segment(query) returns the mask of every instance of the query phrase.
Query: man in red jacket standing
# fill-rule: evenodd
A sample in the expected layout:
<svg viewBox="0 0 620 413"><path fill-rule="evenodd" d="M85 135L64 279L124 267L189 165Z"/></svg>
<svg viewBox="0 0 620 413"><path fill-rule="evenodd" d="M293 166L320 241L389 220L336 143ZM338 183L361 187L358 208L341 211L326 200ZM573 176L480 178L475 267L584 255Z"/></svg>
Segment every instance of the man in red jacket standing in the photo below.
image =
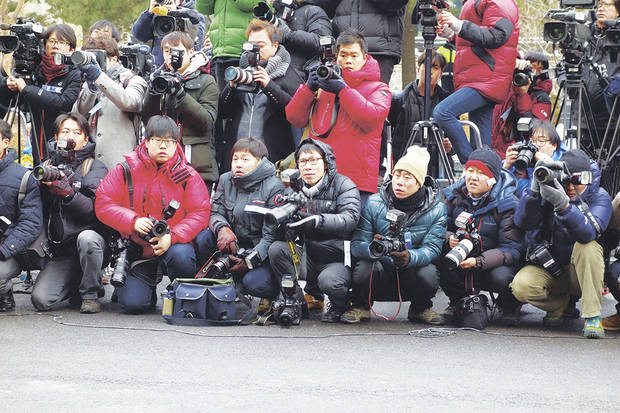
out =
<svg viewBox="0 0 620 413"><path fill-rule="evenodd" d="M383 124L388 115L391 102L391 96L388 86L380 80L380 72L378 62L369 55L366 41L360 33L351 29L341 33L336 42L338 67L342 68L342 76L334 73L328 79L319 79L316 68L309 73L308 81L299 87L286 109L287 118L294 126L302 128L308 126L310 138L323 140L333 148L339 172L354 181L360 191L362 206L371 194L377 192L380 156L381 135Z"/></svg>
<svg viewBox="0 0 620 413"><path fill-rule="evenodd" d="M166 116L152 116L146 127L146 139L132 152L125 155L126 164L118 164L103 180L97 189L95 207L96 215L101 222L118 231L123 239L129 238L128 259L132 262L131 269L122 288L118 289L118 301L127 313L142 313L155 305L155 288L160 280L158 266L171 280L175 278L192 277L197 273L197 266L203 263L197 257L202 238L198 235L209 226L210 203L207 189L201 177L185 160L183 151L178 143L180 129L172 119ZM154 221L164 218L163 209L174 204L173 200L178 202L176 212L167 221L169 232L158 236L153 233ZM144 265L135 263L139 258L145 260Z"/></svg>

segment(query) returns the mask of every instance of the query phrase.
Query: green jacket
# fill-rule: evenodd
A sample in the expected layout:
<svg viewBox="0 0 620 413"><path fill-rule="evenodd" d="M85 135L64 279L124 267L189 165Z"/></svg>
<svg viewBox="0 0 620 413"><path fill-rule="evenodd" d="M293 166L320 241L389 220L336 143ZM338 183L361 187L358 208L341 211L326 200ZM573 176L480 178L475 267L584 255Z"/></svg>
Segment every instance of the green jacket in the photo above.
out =
<svg viewBox="0 0 620 413"><path fill-rule="evenodd" d="M214 15L210 28L209 34L213 49L213 57L239 57L242 52L242 45L246 40L245 32L249 22L254 18L252 11L253 7L257 5L260 0L197 0L195 6L198 11L205 15Z"/></svg>

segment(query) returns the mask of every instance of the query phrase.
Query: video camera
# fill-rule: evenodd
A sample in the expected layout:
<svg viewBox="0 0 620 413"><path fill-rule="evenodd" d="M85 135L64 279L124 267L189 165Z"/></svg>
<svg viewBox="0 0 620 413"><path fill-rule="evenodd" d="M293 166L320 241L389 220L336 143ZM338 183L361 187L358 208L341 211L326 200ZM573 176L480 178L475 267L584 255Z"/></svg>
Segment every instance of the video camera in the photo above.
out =
<svg viewBox="0 0 620 413"><path fill-rule="evenodd" d="M226 81L233 82L238 90L253 93L258 93L260 90L260 84L254 80L254 74L260 62L260 46L246 41L243 45L243 55L247 58L248 66L246 69L230 66L225 69L224 76Z"/></svg>
<svg viewBox="0 0 620 413"><path fill-rule="evenodd" d="M170 232L170 228L167 221L173 217L180 206L180 202L172 199L167 206L163 209L162 213L163 217L161 220L156 220L155 218L149 217L150 221L154 224L150 231L146 234L140 234L141 238L148 242L155 237L160 238L169 233Z"/></svg>
<svg viewBox="0 0 620 413"><path fill-rule="evenodd" d="M96 63L104 70L105 70L107 63L107 55L105 50L93 49L87 50L79 50L69 54L56 53L54 56L54 63L57 65L74 65L78 66Z"/></svg>
<svg viewBox="0 0 620 413"><path fill-rule="evenodd" d="M0 24L0 30L8 30L14 34L8 35L0 36L0 52L5 53L13 53L13 59L14 63L13 72L13 76L24 78L32 77L33 73L35 69L41 61L41 56L43 49L41 41L45 29L31 18L18 17L15 24Z"/></svg>
<svg viewBox="0 0 620 413"><path fill-rule="evenodd" d="M431 47L436 37L436 30L435 28L438 24L437 13L436 9L449 9L449 4L444 0L419 0L415 7L411 18L412 24L416 25L420 24L423 26L422 31L422 36L425 41L425 47Z"/></svg>
<svg viewBox="0 0 620 413"><path fill-rule="evenodd" d="M334 38L331 36L321 36L319 40L322 51L321 64L316 69L318 78L324 80L332 78L335 75L340 76L342 72L340 66L336 63L337 57L337 52Z"/></svg>
<svg viewBox="0 0 620 413"><path fill-rule="evenodd" d="M154 18L153 25L153 36L157 38L163 37L169 33L176 31L189 32L192 25L197 25L200 21L200 15L196 10L187 8L182 8L175 10L168 10L164 8L166 15L158 15Z"/></svg>
<svg viewBox="0 0 620 413"><path fill-rule="evenodd" d="M273 12L268 3L261 1L253 9L253 15L257 18L268 22L278 27L278 18L287 21L294 15L295 10L298 6L297 0L274 0L272 4L273 8Z"/></svg>
<svg viewBox="0 0 620 413"><path fill-rule="evenodd" d="M272 307L276 323L284 327L288 327L292 325L299 325L302 317L302 302L300 297L296 293L298 289L295 276L288 274L283 274L281 282L281 291L282 293L278 300L274 300L272 303Z"/></svg>
<svg viewBox="0 0 620 413"><path fill-rule="evenodd" d="M49 182L61 179L62 175L61 172L68 176L74 174L70 167L65 164L75 160L75 150L76 142L72 140L59 139L56 144L56 151L50 159L50 164L42 164L35 167L32 174L35 180Z"/></svg>
<svg viewBox="0 0 620 413"><path fill-rule="evenodd" d="M390 253L396 251L402 251L408 248L403 232L406 224L407 215L405 212L395 209L389 209L386 214L386 219L390 224L389 235L377 239L373 239L369 246L369 249L371 257L376 260L388 255Z"/></svg>
<svg viewBox="0 0 620 413"><path fill-rule="evenodd" d="M463 211L456 218L455 223L457 230L454 235L459 240L458 244L445 255L443 259L448 268L453 271L457 269L460 265L468 256L480 254L482 245L480 237L476 230L472 215L470 213Z"/></svg>
<svg viewBox="0 0 620 413"><path fill-rule="evenodd" d="M150 53L150 49L147 45L135 44L129 44L121 46L119 50L120 53L119 58L120 63L126 68L130 70L134 73L142 77L148 77L152 71L153 67L153 62Z"/></svg>
<svg viewBox="0 0 620 413"><path fill-rule="evenodd" d="M563 162L560 161L556 162L545 162L535 168L534 173L534 178L538 180L542 184L550 185L555 178L561 185L566 185L570 183L574 185L590 185L593 181L592 171L583 171L571 174L566 166Z"/></svg>

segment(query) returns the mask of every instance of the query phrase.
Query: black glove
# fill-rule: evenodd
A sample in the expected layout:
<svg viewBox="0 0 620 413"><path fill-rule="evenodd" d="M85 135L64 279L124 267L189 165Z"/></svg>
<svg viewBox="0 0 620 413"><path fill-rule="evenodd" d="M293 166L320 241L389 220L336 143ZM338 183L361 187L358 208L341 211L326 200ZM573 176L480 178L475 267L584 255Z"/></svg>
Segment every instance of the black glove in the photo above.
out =
<svg viewBox="0 0 620 413"><path fill-rule="evenodd" d="M406 249L402 251L394 251L389 253L390 257L393 259L394 263L398 268L402 268L407 266L408 265L410 260L410 256L409 251Z"/></svg>
<svg viewBox="0 0 620 413"><path fill-rule="evenodd" d="M346 87L346 84L343 78L339 74L334 73L331 78L325 79L318 79L318 84L320 88L327 92L333 93L337 95L342 89Z"/></svg>
<svg viewBox="0 0 620 413"><path fill-rule="evenodd" d="M316 68L309 72L309 75L306 84L309 89L314 92L316 92L319 88L319 84L318 82L319 80Z"/></svg>
<svg viewBox="0 0 620 413"><path fill-rule="evenodd" d="M303 211L299 211L298 214L301 219L298 221L293 223L287 224L287 227L293 229L300 230L303 232L308 232L314 229L319 226L321 219L320 215L314 215Z"/></svg>

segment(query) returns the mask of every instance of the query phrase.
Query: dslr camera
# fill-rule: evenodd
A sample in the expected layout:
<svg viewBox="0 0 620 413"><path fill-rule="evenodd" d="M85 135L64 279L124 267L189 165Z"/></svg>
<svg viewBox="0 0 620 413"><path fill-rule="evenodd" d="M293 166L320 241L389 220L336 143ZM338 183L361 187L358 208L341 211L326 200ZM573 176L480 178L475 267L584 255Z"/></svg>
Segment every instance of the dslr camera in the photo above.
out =
<svg viewBox="0 0 620 413"><path fill-rule="evenodd" d="M74 65L78 66L96 63L105 71L107 60L107 55L104 50L94 49L74 51L72 54L65 54L57 53L54 57L54 63L57 65Z"/></svg>
<svg viewBox="0 0 620 413"><path fill-rule="evenodd" d="M482 246L480 237L476 230L472 215L470 213L463 211L458 216L455 221L455 223L457 230L454 235L459 241L457 245L448 252L443 259L448 268L452 271L456 270L465 259L471 255L479 255L481 252L481 246Z"/></svg>
<svg viewBox="0 0 620 413"><path fill-rule="evenodd" d="M207 262L201 269L195 278L230 278L230 270L236 263L231 259L229 254L224 254L219 251L217 251ZM244 260L249 270L255 269L261 264L261 260L256 250L252 249L244 249L242 248L237 250L235 256Z"/></svg>
<svg viewBox="0 0 620 413"><path fill-rule="evenodd" d="M405 212L395 209L389 209L386 214L386 219L390 224L389 235L377 239L373 239L369 246L370 255L373 259L377 260L395 251L402 251L407 249L407 243L403 234L406 223L407 214Z"/></svg>
<svg viewBox="0 0 620 413"><path fill-rule="evenodd" d="M49 182L61 179L62 175L61 172L68 176L73 174L72 169L66 164L72 162L75 158L75 151L74 151L76 144L74 140L59 139L56 144L56 150L50 159L50 163L46 163L36 166L33 170L33 176L35 180Z"/></svg>
<svg viewBox="0 0 620 413"><path fill-rule="evenodd" d="M275 200L277 207L265 213L264 220L267 225L275 227L293 221L297 219L297 215L300 209L304 206L307 199L301 192L295 192L288 195L278 195Z"/></svg>
<svg viewBox="0 0 620 413"><path fill-rule="evenodd" d="M142 255L142 248L134 242L128 239L124 239L117 235L118 236L113 237L109 244L109 249L111 253L111 261L113 264L113 270L110 282L114 287L119 288L123 287L125 285L127 276L130 272L131 268L131 261L134 261Z"/></svg>
<svg viewBox="0 0 620 413"><path fill-rule="evenodd" d="M273 12L268 3L261 1L253 9L253 15L257 18L268 22L278 27L278 18L287 21L294 15L295 10L298 6L297 0L274 0L272 4L273 8Z"/></svg>
<svg viewBox="0 0 620 413"><path fill-rule="evenodd" d="M278 300L274 300L272 303L272 307L276 323L284 327L288 327L292 325L299 325L302 317L302 301L298 294L296 294L297 288L297 282L295 276L288 274L282 275L281 288L281 295Z"/></svg>
<svg viewBox="0 0 620 413"><path fill-rule="evenodd" d="M173 71L164 71L157 74L156 72L151 79L151 89L157 94L164 95L162 94L175 95L183 86L183 84L179 74L177 73L178 69L182 66L185 52L184 49L178 48L172 48L170 51L170 65Z"/></svg>
<svg viewBox="0 0 620 413"><path fill-rule="evenodd" d="M332 78L335 75L340 76L342 72L340 66L336 63L337 57L337 52L334 38L331 36L321 36L319 40L322 50L321 64L316 69L318 78L324 80Z"/></svg>
<svg viewBox="0 0 620 413"><path fill-rule="evenodd" d="M591 171L584 171L573 174L569 173L568 169L563 162L557 161L559 162L552 162L544 163L536 167L534 171L534 178L538 180L542 184L546 184L550 185L555 178L561 185L566 185L571 182L574 185L590 185L593 181L593 177Z"/></svg>
<svg viewBox="0 0 620 413"><path fill-rule="evenodd" d="M134 73L142 77L148 77L152 71L153 67L153 62L150 53L150 49L147 45L135 44L129 44L121 46L119 50L120 53L119 58L120 63L126 68L130 70Z"/></svg>
<svg viewBox="0 0 620 413"><path fill-rule="evenodd" d="M176 31L189 32L191 27L199 23L200 21L200 15L196 10L187 8L182 8L175 10L169 10L163 8L165 15L156 15L153 22L153 36L157 38L163 37L169 33Z"/></svg>
<svg viewBox="0 0 620 413"><path fill-rule="evenodd" d="M527 66L526 68L522 69L515 68L513 72L513 86L520 87L528 85L531 81L533 84L534 76L531 67Z"/></svg>
<svg viewBox="0 0 620 413"><path fill-rule="evenodd" d="M166 207L162 211L163 218L160 220L156 220L155 218L149 217L150 221L153 223L153 227L151 229L148 233L144 235L140 234L141 238L148 242L153 238L156 237L160 238L170 232L170 228L167 221L173 217L180 206L179 202L173 199L172 199Z"/></svg>
<svg viewBox="0 0 620 413"><path fill-rule="evenodd" d="M533 265L541 267L551 274L555 278L561 277L563 272L561 265L555 260L551 254L551 244L545 240L542 243L532 250L527 253L527 262Z"/></svg>
<svg viewBox="0 0 620 413"><path fill-rule="evenodd" d="M8 30L13 34L0 36L0 52L5 53L13 53L13 63L14 61L13 75L17 77L26 78L32 77L34 70L41 61L41 55L43 51L43 46L41 40L45 29L31 18L18 17L15 24L0 24L0 30Z"/></svg>
<svg viewBox="0 0 620 413"><path fill-rule="evenodd" d="M233 82L236 89L251 93L258 93L260 90L260 84L254 80L254 74L260 62L260 46L246 41L243 45L243 54L247 59L248 63L248 67L244 69L243 68L230 66L225 69L224 75L226 82Z"/></svg>

